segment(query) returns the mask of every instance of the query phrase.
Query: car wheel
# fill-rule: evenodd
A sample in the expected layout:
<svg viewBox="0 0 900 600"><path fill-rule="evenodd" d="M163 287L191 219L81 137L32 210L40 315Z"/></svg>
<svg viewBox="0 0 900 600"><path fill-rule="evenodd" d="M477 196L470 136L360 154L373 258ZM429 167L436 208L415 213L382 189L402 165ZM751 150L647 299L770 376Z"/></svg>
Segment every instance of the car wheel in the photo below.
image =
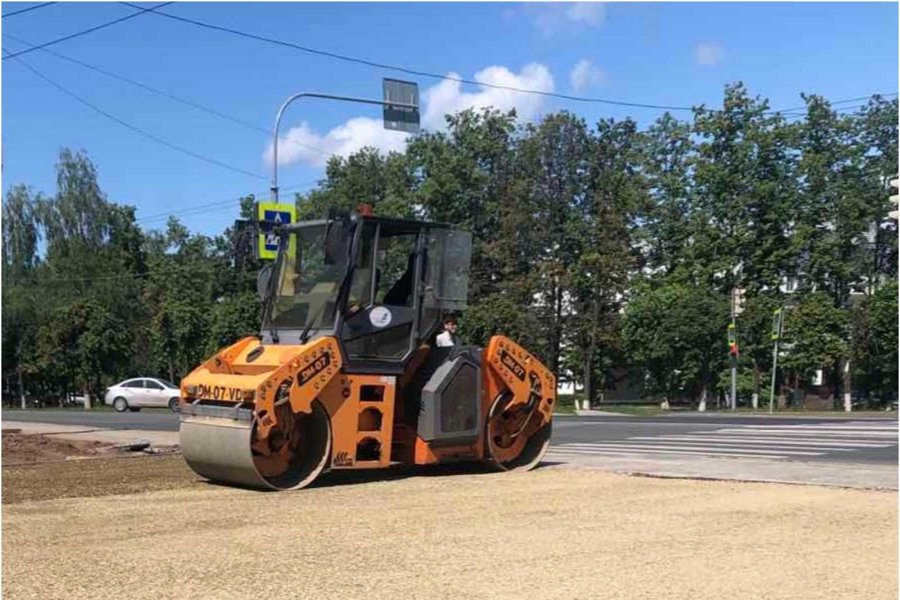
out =
<svg viewBox="0 0 900 600"><path fill-rule="evenodd" d="M127 402L124 398L118 397L113 402L113 407L115 411L120 412L125 412L129 408Z"/></svg>
<svg viewBox="0 0 900 600"><path fill-rule="evenodd" d="M175 397L174 397L169 400L168 405L169 409L173 412L179 412L179 398Z"/></svg>

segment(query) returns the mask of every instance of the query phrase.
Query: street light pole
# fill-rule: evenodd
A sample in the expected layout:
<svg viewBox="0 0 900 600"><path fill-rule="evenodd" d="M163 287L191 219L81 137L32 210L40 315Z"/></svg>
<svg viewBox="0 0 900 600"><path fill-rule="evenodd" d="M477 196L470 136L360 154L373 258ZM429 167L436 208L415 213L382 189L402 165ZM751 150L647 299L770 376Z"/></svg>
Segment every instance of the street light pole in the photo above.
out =
<svg viewBox="0 0 900 600"><path fill-rule="evenodd" d="M301 98L316 98L375 105L393 108L408 109L418 111L418 104L413 104L387 100L378 100L309 92L301 92L288 97L281 106L276 116L273 134L273 169L271 187L274 202L278 203L278 151L279 131L281 119L286 108L293 102Z"/></svg>
<svg viewBox="0 0 900 600"><path fill-rule="evenodd" d="M730 407L731 411L735 411L737 406L737 394L736 390L738 361L739 355L739 346L737 338L736 321L736 317L743 312L743 291L740 285L742 274L743 263L741 262L733 269L734 281L731 292L730 315L731 319L729 327L729 349L731 365L731 390Z"/></svg>
<svg viewBox="0 0 900 600"><path fill-rule="evenodd" d="M770 414L774 412L774 400L776 376L777 366L778 344L777 338L774 344L771 384L770 393L769 412Z"/></svg>
<svg viewBox="0 0 900 600"><path fill-rule="evenodd" d="M736 303L735 292L733 289L731 303L731 328L734 338L734 349L731 353L731 396L730 407L731 411L736 410L736 383L737 361L737 352L736 321Z"/></svg>

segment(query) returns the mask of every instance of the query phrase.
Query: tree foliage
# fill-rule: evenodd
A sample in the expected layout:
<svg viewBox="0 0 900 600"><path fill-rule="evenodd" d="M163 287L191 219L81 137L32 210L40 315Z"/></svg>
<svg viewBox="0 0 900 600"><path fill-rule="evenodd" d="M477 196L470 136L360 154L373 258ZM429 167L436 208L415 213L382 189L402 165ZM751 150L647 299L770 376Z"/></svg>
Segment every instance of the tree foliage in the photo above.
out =
<svg viewBox="0 0 900 600"><path fill-rule="evenodd" d="M744 311L737 319L741 396L757 393L771 372L771 311L785 307L787 323L777 379L803 387L822 369L835 395L848 385L874 397L890 394L897 386L897 227L888 217L888 181L897 170L897 101L875 97L857 112L837 111L822 96L805 96L805 114L795 118L773 113L765 101L738 84L726 87L721 108L699 107L684 121L667 113L642 128L632 119L591 122L569 112L550 113L535 123L521 123L514 112L471 109L446 117L446 127L411 137L403 153L382 154L371 148L330 160L318 187L296 198L300 218L319 218L370 203L378 215L448 222L473 233L473 251L468 310L461 320L462 337L480 345L497 332L520 340L566 381L577 382L594 402L601 400L614 370L627 367L642 373L647 396L693 402L722 395L727 387L726 330L732 289L744 290ZM59 397L73 390L97 393L114 380L133 375L158 375L177 380L217 348L259 330L260 304L256 294L256 273L263 264L246 252L249 230L236 225L215 236L191 232L173 217L162 231L141 229L133 208L110 201L100 187L97 169L83 152L60 152L56 190L49 196L19 185L8 188L3 207L3 374L5 395L17 395L19 385L36 397ZM236 218L252 219L253 197L246 197Z"/></svg>

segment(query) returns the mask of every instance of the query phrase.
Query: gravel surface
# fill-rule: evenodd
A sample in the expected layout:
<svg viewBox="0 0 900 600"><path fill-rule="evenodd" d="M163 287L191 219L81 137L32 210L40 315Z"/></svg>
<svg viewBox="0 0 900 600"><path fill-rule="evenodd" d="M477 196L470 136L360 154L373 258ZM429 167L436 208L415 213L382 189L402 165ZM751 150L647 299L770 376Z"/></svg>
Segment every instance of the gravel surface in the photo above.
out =
<svg viewBox="0 0 900 600"><path fill-rule="evenodd" d="M86 473L82 467L110 461L85 461L3 470L4 502L12 471L77 468L85 498L20 501L4 505L2 591L5 598L127 599L160 598L469 598L778 599L897 598L897 494L800 486L648 479L584 470L544 468L531 473L492 474L441 470L429 475L352 476L294 493L263 493L201 483L173 458L122 458L99 472ZM175 489L123 494L141 481L142 468L148 488L167 484ZM61 478L58 469L45 475Z"/></svg>

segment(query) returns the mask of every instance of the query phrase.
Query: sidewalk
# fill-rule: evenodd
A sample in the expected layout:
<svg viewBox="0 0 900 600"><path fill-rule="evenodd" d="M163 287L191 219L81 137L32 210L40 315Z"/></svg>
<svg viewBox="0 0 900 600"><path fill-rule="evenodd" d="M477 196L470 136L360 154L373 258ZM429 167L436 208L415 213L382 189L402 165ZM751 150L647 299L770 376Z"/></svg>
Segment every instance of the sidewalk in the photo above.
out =
<svg viewBox="0 0 900 600"><path fill-rule="evenodd" d="M2 430L19 429L24 435L35 434L50 435L63 439L87 441L96 441L119 445L145 441L150 443L152 447L163 446L177 446L179 442L179 432L170 431L156 431L129 429L94 428L83 426L14 421L4 419L2 423Z"/></svg>

